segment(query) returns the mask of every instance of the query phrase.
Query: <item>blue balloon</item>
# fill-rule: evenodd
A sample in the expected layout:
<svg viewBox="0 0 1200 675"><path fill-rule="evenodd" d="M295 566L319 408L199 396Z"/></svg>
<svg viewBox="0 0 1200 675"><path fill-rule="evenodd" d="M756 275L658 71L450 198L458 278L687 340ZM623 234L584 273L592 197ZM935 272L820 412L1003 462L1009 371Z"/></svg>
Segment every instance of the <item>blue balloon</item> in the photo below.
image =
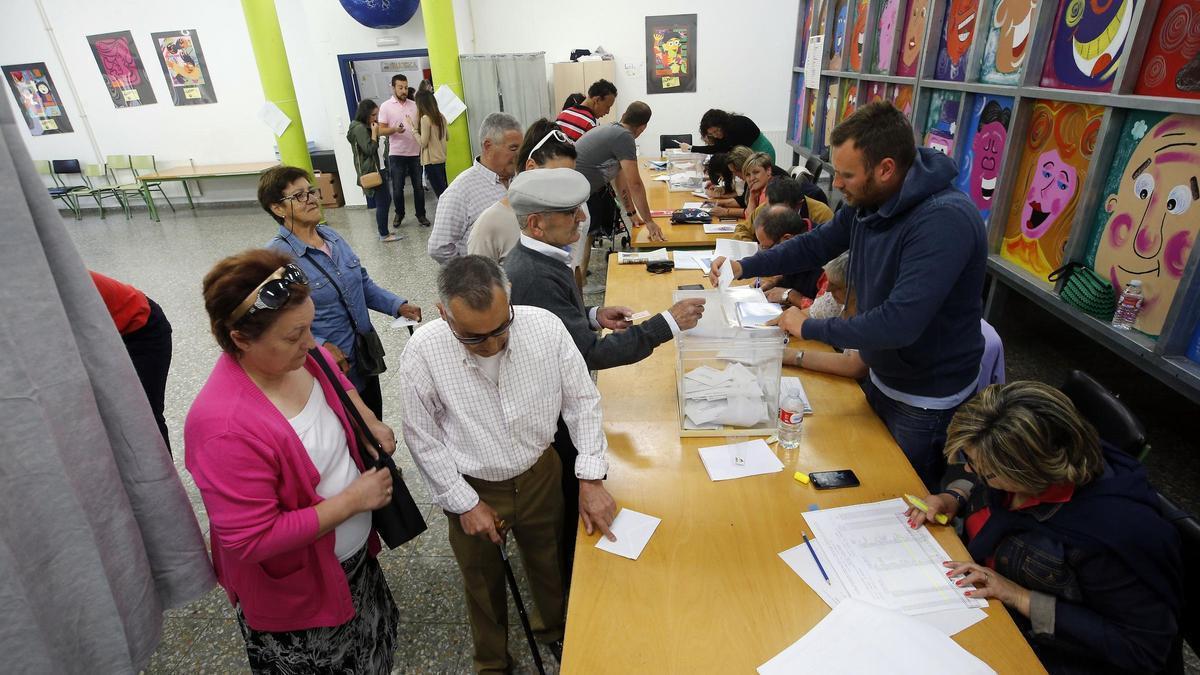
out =
<svg viewBox="0 0 1200 675"><path fill-rule="evenodd" d="M408 22L416 12L419 6L419 0L339 0L341 5L350 16L362 25L372 28L381 29L389 29L398 27Z"/></svg>

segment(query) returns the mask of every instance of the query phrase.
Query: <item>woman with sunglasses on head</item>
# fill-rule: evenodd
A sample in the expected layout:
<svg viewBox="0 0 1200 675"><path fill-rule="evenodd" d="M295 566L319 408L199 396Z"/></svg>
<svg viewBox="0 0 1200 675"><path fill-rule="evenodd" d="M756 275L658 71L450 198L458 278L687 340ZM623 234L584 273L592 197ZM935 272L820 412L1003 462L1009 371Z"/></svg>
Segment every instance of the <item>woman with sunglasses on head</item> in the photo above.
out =
<svg viewBox="0 0 1200 675"><path fill-rule="evenodd" d="M952 462L944 492L926 497L927 513L912 507L907 514L914 528L941 514L961 519L972 561L947 562L948 573L959 585L974 584L970 596L997 599L1005 605L1050 673L1160 672L1178 655L1178 627L1182 589L1182 562L1178 533L1163 517L1161 503L1138 460L1101 441L1064 393L1039 382L1025 381L989 386L958 409L948 428L945 454Z"/></svg>
<svg viewBox="0 0 1200 675"><path fill-rule="evenodd" d="M576 152L573 144L554 122L544 118L533 122L526 132L516 157L516 174L530 169L541 168L575 168ZM506 197L482 212L469 233L466 252L471 255L482 255L500 263L518 243L521 231L516 215Z"/></svg>
<svg viewBox="0 0 1200 675"><path fill-rule="evenodd" d="M316 314L313 324L313 335L335 358L341 371L348 377L376 417L382 418L382 397L378 377L386 368L383 362L383 347L371 323L369 310L417 321L421 321L421 309L375 283L349 244L333 229L320 223L322 217L316 189L311 186L307 172L297 167L279 165L265 171L259 179L258 202L279 224L278 233L266 246L289 255L308 277Z"/></svg>
<svg viewBox="0 0 1200 675"><path fill-rule="evenodd" d="M387 453L395 452L395 433L372 414L344 375L330 382L309 350L318 346L313 334L315 308L308 276L286 253L259 248L220 260L203 279L203 296L213 335L223 352L188 413L184 429L185 464L197 484L209 518L212 555L218 579L234 605L253 672L329 672L390 673L399 614L376 558L381 546L372 526L371 511L390 502L393 482L389 471L363 468L357 440L335 388L343 388ZM318 349L321 358L333 365L331 354Z"/></svg>

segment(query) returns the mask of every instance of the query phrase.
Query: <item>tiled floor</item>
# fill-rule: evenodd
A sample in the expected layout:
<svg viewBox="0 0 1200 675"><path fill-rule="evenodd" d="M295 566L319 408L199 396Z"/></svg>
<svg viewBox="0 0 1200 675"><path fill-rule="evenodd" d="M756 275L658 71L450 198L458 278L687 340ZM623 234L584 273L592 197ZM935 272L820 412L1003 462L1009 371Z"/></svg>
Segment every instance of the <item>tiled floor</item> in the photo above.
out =
<svg viewBox="0 0 1200 675"><path fill-rule="evenodd" d="M200 296L200 279L216 260L231 253L265 244L277 231L273 221L255 205L165 212L160 223L151 222L142 211L127 222L118 212L103 220L93 214L66 222L86 263L92 268L138 286L161 304L174 327L174 355L168 390L166 413L178 468L205 533L209 527L196 488L182 464L182 425L189 405L207 377L218 351L210 335ZM1200 511L1200 467L1193 425L1197 407L1069 329L1039 309L1014 296L997 328L1005 342L1009 379L1031 378L1059 384L1070 367L1083 367L1119 393L1149 425L1154 450L1146 464L1160 488L1195 512ZM396 669L404 673L457 673L471 670L470 640L459 576L446 541L446 520L439 510L428 505L429 532L401 549L384 554L380 560L402 615ZM241 636L224 593L218 589L190 605L168 612L162 643L148 667L150 673L247 672ZM396 243L378 243L372 214L363 209L329 209L327 217L360 256L375 281L423 306L429 316L434 312L436 267L424 252L429 229L417 227L409 209L409 221L401 230L408 238ZM534 672L515 611L510 615L510 650L521 672ZM393 365L407 338L407 331L388 329L386 317L374 316ZM385 402L385 420L395 425L399 408L394 368L381 376ZM419 503L429 505L429 495L405 450L396 454L410 478L408 485ZM604 255L594 255L592 281L604 280ZM603 301L599 294L588 297L589 304ZM543 660L552 668L553 660L543 649Z"/></svg>

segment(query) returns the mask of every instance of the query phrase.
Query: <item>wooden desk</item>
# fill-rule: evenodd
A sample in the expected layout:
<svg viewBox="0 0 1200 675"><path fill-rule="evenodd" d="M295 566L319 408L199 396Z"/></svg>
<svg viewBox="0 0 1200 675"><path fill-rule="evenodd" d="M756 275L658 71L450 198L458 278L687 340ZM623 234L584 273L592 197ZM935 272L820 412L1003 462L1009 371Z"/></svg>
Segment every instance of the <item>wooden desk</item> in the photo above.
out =
<svg viewBox="0 0 1200 675"><path fill-rule="evenodd" d="M683 248L691 247L713 249L717 238L730 238L732 234L705 234L702 225L690 224L671 224L669 215L653 218L663 231L667 242L653 242L649 240L649 231L645 228L640 228L635 232L630 245L633 249ZM685 202L704 200L688 192L670 192L665 182L652 180L653 176L663 173L646 168L646 158L639 158L639 168L643 182L646 188L648 204L652 210L674 210L682 207Z"/></svg>
<svg viewBox="0 0 1200 675"><path fill-rule="evenodd" d="M854 381L786 367L785 374L800 376L817 412L806 419L802 444L780 473L716 483L708 479L696 449L725 442L721 439L682 439L678 438L674 343L667 343L639 364L599 372L610 465L607 486L619 504L663 519L637 562L594 549L597 537L578 533L562 673L749 673L801 637L830 611L828 607L777 555L802 542L803 514L814 503L824 508L877 501L923 490L919 480ZM1000 673L1045 672L1001 604L991 601L987 618L953 638ZM651 276L639 265L619 265L610 259L606 302L658 312L669 306L676 285L696 282L702 273L689 270ZM793 471L854 468L862 487L821 492L792 480ZM969 559L965 548L949 528L932 528L937 539L954 559ZM829 349L816 343L805 343L805 349Z"/></svg>
<svg viewBox="0 0 1200 675"><path fill-rule="evenodd" d="M195 208L190 189L187 181L192 180L198 181L203 179L248 176L255 176L280 163L278 162L256 162L254 163L244 163L209 165L194 165L174 167L155 173L138 176L138 180L142 183L143 191L147 193L147 203L150 207L152 218L157 221L158 217L152 199L148 199L148 183L176 181L181 182L188 200L190 208Z"/></svg>

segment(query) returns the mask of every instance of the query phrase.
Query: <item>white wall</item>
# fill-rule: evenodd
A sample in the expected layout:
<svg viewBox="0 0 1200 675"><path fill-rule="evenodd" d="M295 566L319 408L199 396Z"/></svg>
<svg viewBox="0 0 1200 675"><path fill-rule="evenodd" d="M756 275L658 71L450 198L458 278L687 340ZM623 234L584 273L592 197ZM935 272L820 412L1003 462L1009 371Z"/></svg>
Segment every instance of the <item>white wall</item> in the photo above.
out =
<svg viewBox="0 0 1200 675"><path fill-rule="evenodd" d="M734 3L705 0L627 0L598 3L572 3L567 11L562 3L551 0L522 0L518 3L489 0L469 0L474 20L475 53L492 53L546 51L548 64L569 59L570 52L578 47L594 50L600 44L617 58L618 111L634 100L644 100L653 110L652 122L638 143L642 154L657 154L659 134L690 133L697 137L699 118L705 110L712 107L748 114L775 143L781 165L790 162L791 149L783 143L787 122L798 0L742 0ZM697 13L697 93L647 95L645 81L645 16ZM561 105L561 101L551 101L553 109ZM460 43L463 54L471 51Z"/></svg>

